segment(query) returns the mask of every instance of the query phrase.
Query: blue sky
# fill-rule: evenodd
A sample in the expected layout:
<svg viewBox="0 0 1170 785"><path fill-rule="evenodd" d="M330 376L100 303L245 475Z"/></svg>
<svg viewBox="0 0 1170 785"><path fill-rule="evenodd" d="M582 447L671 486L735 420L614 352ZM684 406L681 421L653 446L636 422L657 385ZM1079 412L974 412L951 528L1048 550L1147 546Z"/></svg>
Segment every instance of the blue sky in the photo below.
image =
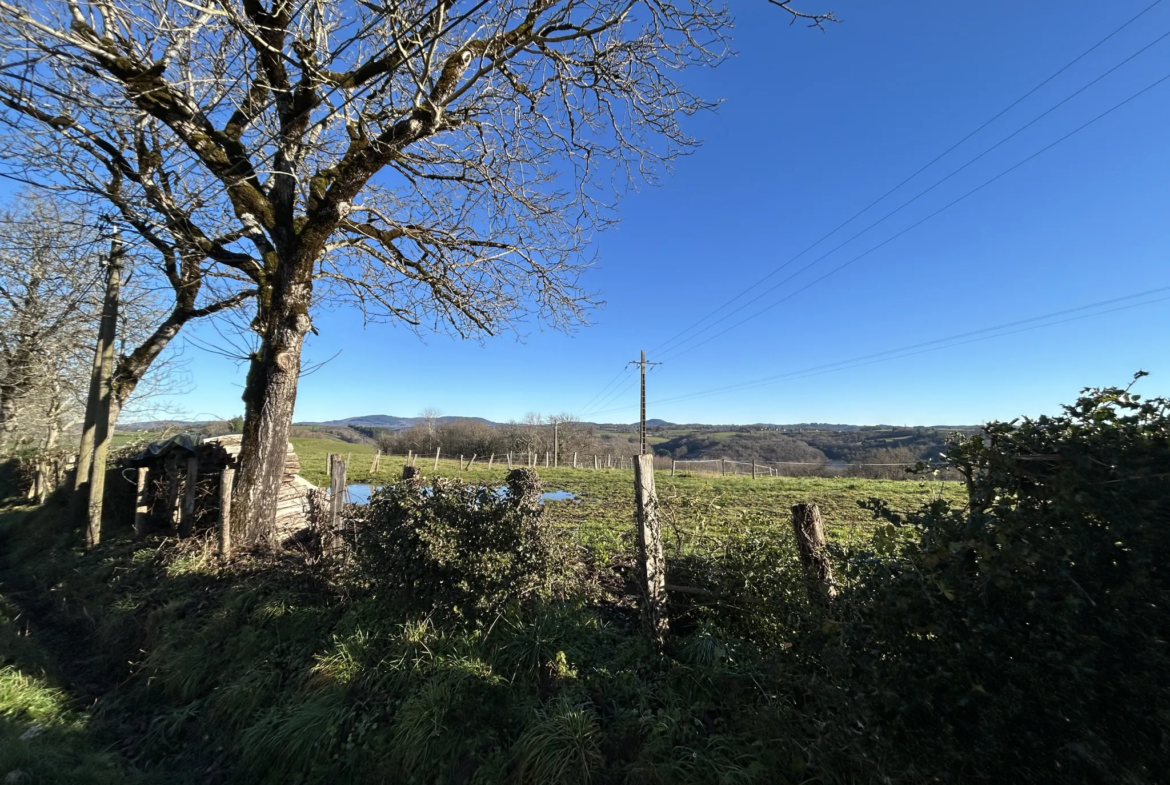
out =
<svg viewBox="0 0 1170 785"><path fill-rule="evenodd" d="M667 341L786 262L1020 97L1151 3L1147 0L952 3L801 0L806 8L832 8L842 21L823 34L792 25L764 0L735 0L737 56L715 71L687 73L687 86L724 102L717 113L693 118L687 128L705 143L657 187L640 189L621 204L622 225L598 237L599 263L585 280L608 304L574 334L541 331L468 343L387 326L364 328L357 313L320 313L305 361L335 360L301 382L296 419L320 420L375 413L409 416L430 405L452 414L507 420L531 412L583 412L589 420L630 422L637 417L635 372L620 370L643 349L666 362L648 377L649 416L680 422L807 422L958 424L1053 412L1085 386L1125 383L1139 367L1153 374L1140 385L1145 394L1170 394L1170 300L905 357L711 395L700 393L1170 286L1170 80L1162 83L920 225L889 239L1170 73L1170 38L1164 39L912 204L745 309L741 303L818 258L1170 30L1170 1L1162 3L917 177L725 311L733 317L675 349ZM173 400L191 416L227 416L243 411L239 398L245 368L190 346L191 391ZM884 245L763 314L690 351L683 351L885 241ZM1170 296L1166 291L1096 309L1105 310Z"/></svg>

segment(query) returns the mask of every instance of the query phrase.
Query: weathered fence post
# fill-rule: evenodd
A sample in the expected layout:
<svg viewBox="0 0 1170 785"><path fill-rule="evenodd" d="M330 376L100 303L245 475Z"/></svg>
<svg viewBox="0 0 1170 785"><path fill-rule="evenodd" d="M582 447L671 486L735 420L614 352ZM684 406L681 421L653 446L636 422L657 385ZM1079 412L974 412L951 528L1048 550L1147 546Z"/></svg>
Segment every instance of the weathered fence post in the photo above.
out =
<svg viewBox="0 0 1170 785"><path fill-rule="evenodd" d="M676 461L672 459L671 474L672 478L673 477L675 476L676 466Z"/></svg>
<svg viewBox="0 0 1170 785"><path fill-rule="evenodd" d="M512 453L510 450L507 454L507 462L509 471L513 470L513 462Z"/></svg>
<svg viewBox="0 0 1170 785"><path fill-rule="evenodd" d="M643 618L652 643L660 649L664 646L668 628L666 609L665 572L665 563L660 523L658 515L654 473L654 457L650 455L639 455L634 460L634 481L637 521L637 540L639 567L639 588L643 594Z"/></svg>
<svg viewBox="0 0 1170 785"><path fill-rule="evenodd" d="M134 534L139 537L144 536L146 532L150 509L148 501L149 487L149 468L140 466L137 470L136 495L136 503L134 525Z"/></svg>
<svg viewBox="0 0 1170 785"><path fill-rule="evenodd" d="M752 464L752 476L753 480L757 478L757 464L755 459L753 459Z"/></svg>
<svg viewBox="0 0 1170 785"><path fill-rule="evenodd" d="M167 499L165 509L167 517L167 523L168 529L176 526L177 522L177 515L179 504L179 477L177 473L168 475Z"/></svg>
<svg viewBox="0 0 1170 785"><path fill-rule="evenodd" d="M470 460L468 461L467 468L469 470L474 462L477 456L477 454L473 454Z"/></svg>
<svg viewBox="0 0 1170 785"><path fill-rule="evenodd" d="M341 527L341 512L346 490L346 483L347 463L338 455L334 455L331 464L330 491L331 495L330 514L330 530L328 534L328 542L331 548L336 548L337 534Z"/></svg>
<svg viewBox="0 0 1170 785"><path fill-rule="evenodd" d="M831 568L826 551L826 538L818 506L814 503L800 503L792 506L793 524L800 559L807 578L812 583L819 585L830 598L836 595Z"/></svg>
<svg viewBox="0 0 1170 785"><path fill-rule="evenodd" d="M375 451L375 453L371 463L370 472L372 474L377 472L379 463L380 455L380 449Z"/></svg>
<svg viewBox="0 0 1170 785"><path fill-rule="evenodd" d="M578 456L577 452L573 452L573 469L577 469L578 468L577 457Z"/></svg>
<svg viewBox="0 0 1170 785"><path fill-rule="evenodd" d="M198 458L192 454L187 460L186 475L183 504L180 518L179 537L189 537L193 532L195 508L195 497L198 480Z"/></svg>
<svg viewBox="0 0 1170 785"><path fill-rule="evenodd" d="M550 464L550 453L546 450L545 457L545 468L548 468Z"/></svg>
<svg viewBox="0 0 1170 785"><path fill-rule="evenodd" d="M439 460L440 455L441 447L436 449L433 471L437 472Z"/></svg>
<svg viewBox="0 0 1170 785"><path fill-rule="evenodd" d="M599 469L599 456L595 455L594 456L594 469L597 470Z"/></svg>
<svg viewBox="0 0 1170 785"><path fill-rule="evenodd" d="M464 456L461 454L459 457L459 468L460 472L462 472L464 467L463 466L463 460Z"/></svg>
<svg viewBox="0 0 1170 785"><path fill-rule="evenodd" d="M221 557L225 559L230 558L232 545L231 540L231 510L232 488L236 471L230 467L225 467L222 472L220 486L220 512L219 539L218 544Z"/></svg>
<svg viewBox="0 0 1170 785"><path fill-rule="evenodd" d="M489 459L488 468L490 469L492 466L494 462L494 452L490 454Z"/></svg>

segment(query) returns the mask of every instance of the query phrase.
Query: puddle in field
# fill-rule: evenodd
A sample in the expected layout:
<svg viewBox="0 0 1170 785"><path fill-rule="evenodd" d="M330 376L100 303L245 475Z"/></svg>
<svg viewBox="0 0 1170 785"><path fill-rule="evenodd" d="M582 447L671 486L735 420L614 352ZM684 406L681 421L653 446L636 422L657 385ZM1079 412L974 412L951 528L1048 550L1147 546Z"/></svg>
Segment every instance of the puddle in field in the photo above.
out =
<svg viewBox="0 0 1170 785"><path fill-rule="evenodd" d="M368 504L372 491L372 486L368 484L352 484L347 487L348 502L356 504ZM546 491L542 496L543 501L570 501L578 498L574 493L563 490ZM503 487L499 487L496 492L501 495L507 490Z"/></svg>

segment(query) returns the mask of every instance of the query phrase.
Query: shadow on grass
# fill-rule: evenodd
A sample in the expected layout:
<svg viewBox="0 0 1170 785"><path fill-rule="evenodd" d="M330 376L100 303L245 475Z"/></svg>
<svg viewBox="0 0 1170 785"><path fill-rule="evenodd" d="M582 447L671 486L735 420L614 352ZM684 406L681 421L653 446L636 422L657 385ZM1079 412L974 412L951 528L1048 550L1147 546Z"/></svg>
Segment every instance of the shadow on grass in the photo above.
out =
<svg viewBox="0 0 1170 785"><path fill-rule="evenodd" d="M14 501L0 502L0 782L214 782L228 780L226 754L199 730L198 720L219 680L227 680L241 638L254 642L253 658L261 658L276 642L271 635L252 635L246 628L257 607L272 603L286 607L273 610L287 639L295 639L295 616L309 616L301 626L309 649L318 641L310 627L321 623L321 609L329 604L330 589L303 569L290 570L287 560L244 557L228 571L219 564L206 535L179 542L166 531L135 540L127 524L125 491L115 486L99 549L85 551L81 526L71 521L69 495L58 490L38 509Z"/></svg>

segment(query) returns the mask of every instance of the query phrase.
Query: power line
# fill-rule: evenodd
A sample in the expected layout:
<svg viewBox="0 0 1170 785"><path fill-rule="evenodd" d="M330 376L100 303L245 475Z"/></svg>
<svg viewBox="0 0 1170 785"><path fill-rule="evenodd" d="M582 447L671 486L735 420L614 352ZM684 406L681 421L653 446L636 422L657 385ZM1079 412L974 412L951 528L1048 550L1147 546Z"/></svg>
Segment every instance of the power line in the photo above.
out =
<svg viewBox="0 0 1170 785"><path fill-rule="evenodd" d="M628 384L620 387L600 401L599 401L594 410L590 412L590 416L594 415L600 410L604 410L604 407L619 399L623 395L632 389L636 382L635 380L631 380Z"/></svg>
<svg viewBox="0 0 1170 785"><path fill-rule="evenodd" d="M1169 73L1061 137L921 219L867 250L760 310L698 343L669 355L665 359L672 359L694 350L771 310L895 240L980 191L1115 111L1156 87L1170 78ZM778 286L791 280L820 261L815 260L781 282Z"/></svg>
<svg viewBox="0 0 1170 785"><path fill-rule="evenodd" d="M623 366L613 378L603 387L601 391L596 394L588 401L586 403L579 412L579 414L585 413L595 401L597 401L605 392L609 390L612 385L620 379L622 375L628 368L627 366Z"/></svg>
<svg viewBox="0 0 1170 785"><path fill-rule="evenodd" d="M915 202L975 163L1060 107L1114 72L1170 35L1170 30L1060 101L1016 130L896 208L778 283L773 285L742 305L741 308L754 304L806 270L811 268ZM711 324L706 329L710 329L735 315L728 313ZM697 337L698 333L676 344L675 350Z"/></svg>
<svg viewBox="0 0 1170 785"><path fill-rule="evenodd" d="M1136 293L966 332L826 364L681 395L652 401L655 406L740 391L782 382L850 369L955 347L1131 309L1170 300L1170 295L1052 321L1048 321L1059 317L1170 291L1170 285ZM599 414L627 410L632 407L624 407Z"/></svg>
<svg viewBox="0 0 1170 785"><path fill-rule="evenodd" d="M1022 102L1088 55L1094 51L1162 2L1161 0L1154 2L1069 62L1003 109L886 192L794 256L744 290L728 300L699 320L652 349L657 352L673 343L686 334L787 267L888 197Z"/></svg>

